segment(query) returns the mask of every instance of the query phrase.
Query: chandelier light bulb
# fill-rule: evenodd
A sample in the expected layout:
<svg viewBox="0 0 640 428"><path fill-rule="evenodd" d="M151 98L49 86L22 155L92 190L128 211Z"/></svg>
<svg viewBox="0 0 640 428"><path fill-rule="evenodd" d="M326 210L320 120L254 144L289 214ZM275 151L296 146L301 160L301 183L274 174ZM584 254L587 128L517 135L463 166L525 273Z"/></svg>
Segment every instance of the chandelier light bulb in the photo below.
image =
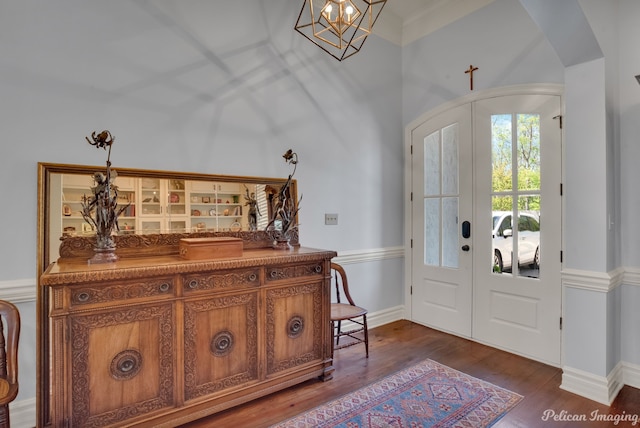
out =
<svg viewBox="0 0 640 428"><path fill-rule="evenodd" d="M332 6L333 5L329 4L324 8L326 18L330 21L331 19Z"/></svg>
<svg viewBox="0 0 640 428"><path fill-rule="evenodd" d="M347 6L345 10L346 14L346 22L350 24L351 22L351 17L354 11L352 6L350 5L348 6Z"/></svg>

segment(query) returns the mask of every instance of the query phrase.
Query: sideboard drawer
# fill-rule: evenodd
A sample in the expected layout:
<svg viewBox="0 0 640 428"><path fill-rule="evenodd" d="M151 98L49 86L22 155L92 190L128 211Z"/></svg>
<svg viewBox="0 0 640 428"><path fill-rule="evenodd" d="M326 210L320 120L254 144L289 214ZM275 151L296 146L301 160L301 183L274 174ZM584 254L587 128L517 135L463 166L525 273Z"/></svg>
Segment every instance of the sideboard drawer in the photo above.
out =
<svg viewBox="0 0 640 428"><path fill-rule="evenodd" d="M216 290L221 291L227 289L235 289L245 287L258 287L260 284L260 267L255 268L241 269L234 270L218 271L186 275L182 276L184 293L187 294L199 291L209 291Z"/></svg>
<svg viewBox="0 0 640 428"><path fill-rule="evenodd" d="M108 283L97 283L73 286L69 286L70 296L70 308L77 308L91 305L108 303L111 304L128 302L132 300L163 297L169 298L174 296L175 288L171 277L162 277L158 278L151 278L135 281Z"/></svg>
<svg viewBox="0 0 640 428"><path fill-rule="evenodd" d="M307 276L312 277L322 276L324 273L324 268L322 262L314 262L314 263L294 265L282 265L266 266L266 276L265 274L266 281L275 281L298 278Z"/></svg>

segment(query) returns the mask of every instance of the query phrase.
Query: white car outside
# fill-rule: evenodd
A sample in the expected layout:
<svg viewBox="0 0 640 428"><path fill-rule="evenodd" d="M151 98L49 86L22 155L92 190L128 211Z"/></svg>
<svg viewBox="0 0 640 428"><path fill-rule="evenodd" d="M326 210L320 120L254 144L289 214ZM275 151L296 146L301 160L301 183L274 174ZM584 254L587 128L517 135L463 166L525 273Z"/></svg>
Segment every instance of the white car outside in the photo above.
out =
<svg viewBox="0 0 640 428"><path fill-rule="evenodd" d="M494 271L501 272L512 269L513 248L514 234L512 222L512 212L508 211L493 211L493 243ZM530 266L535 269L539 268L540 244L540 227L539 218L537 214L529 212L520 212L519 215L517 234L518 242L519 266Z"/></svg>

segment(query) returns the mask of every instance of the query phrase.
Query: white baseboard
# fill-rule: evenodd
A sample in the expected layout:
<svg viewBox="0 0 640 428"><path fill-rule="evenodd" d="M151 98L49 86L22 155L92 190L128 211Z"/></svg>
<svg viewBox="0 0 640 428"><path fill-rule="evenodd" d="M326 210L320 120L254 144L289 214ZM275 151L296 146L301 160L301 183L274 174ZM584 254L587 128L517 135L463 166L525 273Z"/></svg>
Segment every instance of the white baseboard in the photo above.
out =
<svg viewBox="0 0 640 428"><path fill-rule="evenodd" d="M36 426L36 397L13 402L9 404L10 419L11 427L14 428L32 428Z"/></svg>
<svg viewBox="0 0 640 428"><path fill-rule="evenodd" d="M624 376L623 363L619 363L611 372L608 376L598 376L578 369L567 367L563 367L562 381L560 388L608 406L612 403L617 395L624 385Z"/></svg>
<svg viewBox="0 0 640 428"><path fill-rule="evenodd" d="M632 387L640 389L640 365L631 364L631 363L622 362L623 380L624 384Z"/></svg>

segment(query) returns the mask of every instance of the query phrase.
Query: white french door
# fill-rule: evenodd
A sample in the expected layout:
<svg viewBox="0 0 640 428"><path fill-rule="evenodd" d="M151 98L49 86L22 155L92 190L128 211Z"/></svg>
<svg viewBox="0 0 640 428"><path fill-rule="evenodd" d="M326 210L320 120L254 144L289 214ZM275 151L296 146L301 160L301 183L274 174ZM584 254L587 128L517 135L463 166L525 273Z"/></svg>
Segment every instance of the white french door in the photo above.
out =
<svg viewBox="0 0 640 428"><path fill-rule="evenodd" d="M555 117L561 113L560 97L552 95L518 95L497 97L473 102L444 112L420 125L412 133L412 222L411 313L414 321L552 364L560 364L560 325L561 303L560 268L561 228L561 130Z"/></svg>
<svg viewBox="0 0 640 428"><path fill-rule="evenodd" d="M553 118L561 113L560 97L548 95L498 97L475 102L474 159L476 167L475 197L474 308L473 338L554 365L560 364L560 343L561 290L560 279L561 219L561 132L558 121Z"/></svg>
<svg viewBox="0 0 640 428"><path fill-rule="evenodd" d="M418 322L460 335L471 336L472 295L471 282L472 276L471 237L463 238L461 230L463 224L470 224L472 219L472 184L471 105L465 105L446 112L416 128L412 134L413 146L412 168L413 172L413 200L412 209L413 227L412 276L412 318Z"/></svg>

